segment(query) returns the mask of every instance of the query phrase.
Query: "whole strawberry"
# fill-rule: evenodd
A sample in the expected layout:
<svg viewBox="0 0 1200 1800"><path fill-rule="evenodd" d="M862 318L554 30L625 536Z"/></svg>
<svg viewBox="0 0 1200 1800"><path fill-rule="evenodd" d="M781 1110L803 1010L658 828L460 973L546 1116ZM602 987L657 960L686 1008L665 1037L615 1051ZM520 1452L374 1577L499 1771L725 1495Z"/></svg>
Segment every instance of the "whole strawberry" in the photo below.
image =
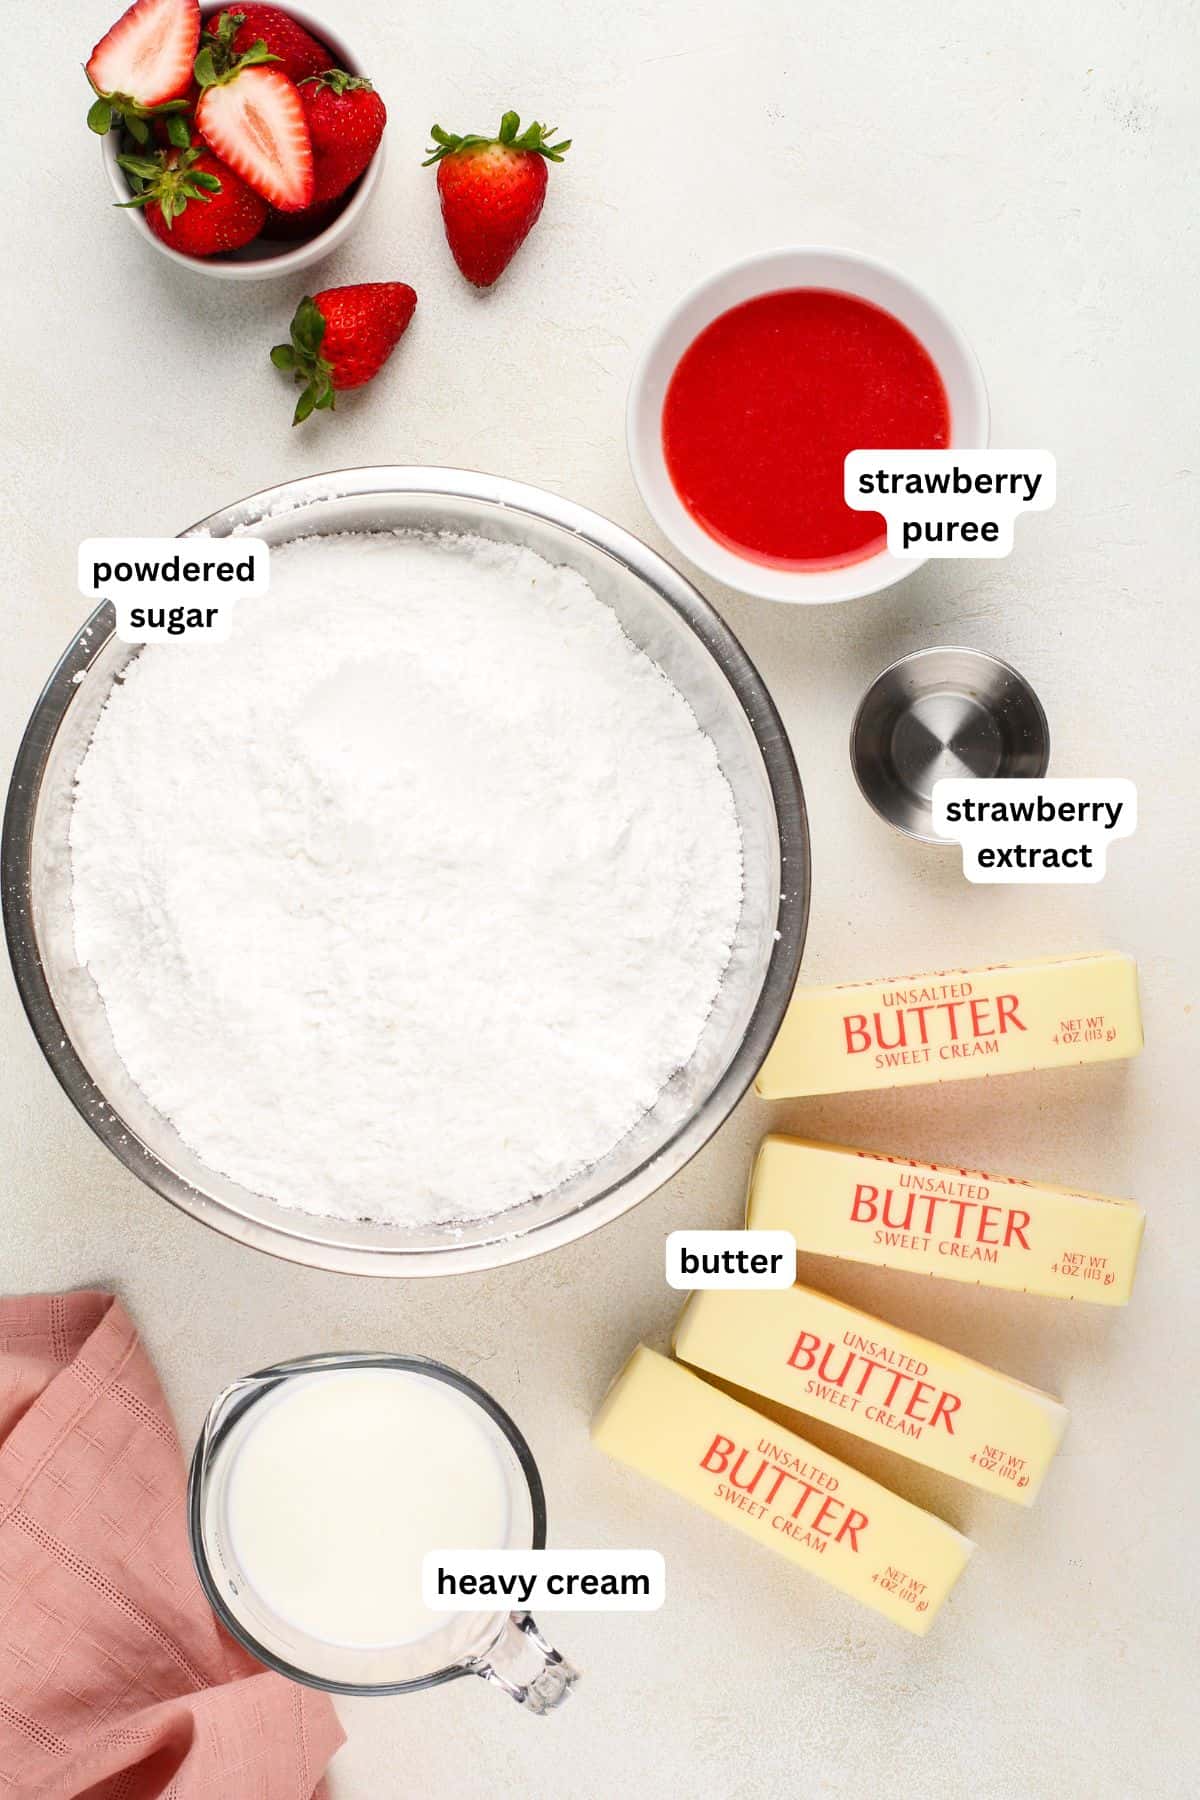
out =
<svg viewBox="0 0 1200 1800"><path fill-rule="evenodd" d="M517 113L506 112L497 137L449 135L435 124L431 133L434 142L425 165L438 164L437 184L447 241L457 266L469 281L481 288L492 286L522 244L542 212L548 178L547 163L560 161L571 143L550 144L555 131L535 121L522 134Z"/></svg>
<svg viewBox="0 0 1200 1800"><path fill-rule="evenodd" d="M183 151L171 149L149 156L122 156L117 159L138 189L127 205L141 207L152 232L177 252L194 257L206 257L241 247L260 235L267 212L266 204L237 174L200 144Z"/></svg>
<svg viewBox="0 0 1200 1800"><path fill-rule="evenodd" d="M313 150L315 174L314 205L331 200L342 194L368 165L378 147L387 121L386 106L368 79L354 77L339 69L328 69L317 76L306 78L299 86Z"/></svg>
<svg viewBox="0 0 1200 1800"><path fill-rule="evenodd" d="M415 291L404 283L372 283L329 289L301 301L291 324L291 342L273 347L270 360L305 383L293 415L293 425L303 422L316 410L333 409L337 392L365 385L378 373L409 324L418 301Z"/></svg>
<svg viewBox="0 0 1200 1800"><path fill-rule="evenodd" d="M270 53L278 59L284 73L296 84L320 73L336 61L330 51L284 11L274 5L236 4L225 9L225 17L240 21L231 37L231 45L235 56L241 56L257 42L263 42ZM206 31L217 32L223 14L216 13L206 21Z"/></svg>

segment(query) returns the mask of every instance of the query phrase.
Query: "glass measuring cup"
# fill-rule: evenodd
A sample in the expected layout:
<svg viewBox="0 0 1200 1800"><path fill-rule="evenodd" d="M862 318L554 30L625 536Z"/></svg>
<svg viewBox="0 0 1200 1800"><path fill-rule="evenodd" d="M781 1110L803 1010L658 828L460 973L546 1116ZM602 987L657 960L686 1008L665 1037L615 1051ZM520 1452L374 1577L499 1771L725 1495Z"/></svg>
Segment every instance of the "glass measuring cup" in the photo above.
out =
<svg viewBox="0 0 1200 1800"><path fill-rule="evenodd" d="M541 1635L529 1613L503 1610L436 1615L442 1621L416 1637L386 1645L330 1641L283 1614L247 1576L230 1522L230 1484L240 1451L264 1420L267 1408L295 1391L289 1385L352 1370L395 1371L450 1388L494 1453L507 1497L507 1539L502 1548L543 1548L547 1539L543 1483L528 1445L511 1419L487 1392L455 1370L424 1358L383 1354L340 1353L312 1356L281 1363L229 1384L214 1400L192 1457L188 1485L188 1519L193 1558L205 1595L225 1627L253 1656L290 1679L334 1693L393 1694L412 1692L473 1673L494 1684L535 1715L548 1713L567 1697L578 1678L577 1672ZM427 1549L451 1548L447 1544L429 1543Z"/></svg>

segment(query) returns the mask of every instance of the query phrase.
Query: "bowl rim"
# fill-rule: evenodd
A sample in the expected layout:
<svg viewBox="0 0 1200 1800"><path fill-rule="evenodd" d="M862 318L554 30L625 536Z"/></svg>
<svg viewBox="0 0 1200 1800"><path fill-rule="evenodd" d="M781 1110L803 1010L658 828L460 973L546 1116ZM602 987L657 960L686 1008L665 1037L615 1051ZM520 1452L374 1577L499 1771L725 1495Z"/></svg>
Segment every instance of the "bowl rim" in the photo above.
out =
<svg viewBox="0 0 1200 1800"><path fill-rule="evenodd" d="M152 232L140 208L121 205L130 197L129 186L117 162L120 132L114 128L100 139L101 156L119 208L139 235L173 264L214 280L229 281L267 280L297 274L331 253L352 231L371 200L382 173L386 157L386 130L370 161L359 177L350 199L333 220L313 236L273 256L252 256L235 260L189 256L173 249ZM322 19L287 0L286 10L290 18L315 37L339 60L334 64L357 76L363 67L336 31L331 31Z"/></svg>
<svg viewBox="0 0 1200 1800"><path fill-rule="evenodd" d="M743 299L758 297L787 284L786 265L831 258L855 269L867 271L913 296L934 317L953 345L981 423L980 444L959 444L959 448L985 448L990 440L990 402L982 368L970 342L949 314L921 284L887 261L845 246L815 243L782 245L756 252L712 270L687 290L657 322L635 362L624 409L627 452L634 480L647 511L676 551L707 575L740 593L785 604L820 605L838 604L877 593L916 572L928 558L899 560L885 550L844 568L862 575L840 595L806 591L819 575L841 574L842 568L808 573L758 562L710 539L700 526L686 544L679 539L676 520L655 501L650 473L652 467L671 483L657 430L647 437L642 415L651 368L683 315L732 279L761 271L763 283ZM696 332L731 307L745 302L730 299L716 306Z"/></svg>
<svg viewBox="0 0 1200 1800"><path fill-rule="evenodd" d="M395 1249L333 1241L338 1221L321 1220L330 1229L322 1241L306 1236L307 1215L296 1211L285 1223L250 1218L193 1186L156 1155L114 1108L85 1066L56 1007L41 957L33 911L31 851L42 780L57 734L91 662L115 635L115 609L103 602L77 630L41 692L22 737L12 772L0 841L0 899L9 954L23 1007L46 1060L72 1103L112 1153L161 1197L233 1240L301 1264L334 1272L399 1277L475 1272L525 1260L589 1234L642 1202L684 1167L726 1120L753 1080L780 1026L798 975L808 924L811 884L810 838L803 791L786 729L760 674L720 614L677 569L630 533L585 507L540 488L474 471L427 466L375 465L300 478L259 491L208 515L178 535L223 537L263 519L337 500L398 492L472 500L491 510L526 513L577 536L626 567L678 613L715 660L746 716L763 761L779 837L780 893L774 942L755 1005L741 1042L706 1098L661 1147L626 1176L568 1213L516 1235L504 1230L504 1213L494 1215L492 1234L481 1243L407 1249L399 1232Z"/></svg>

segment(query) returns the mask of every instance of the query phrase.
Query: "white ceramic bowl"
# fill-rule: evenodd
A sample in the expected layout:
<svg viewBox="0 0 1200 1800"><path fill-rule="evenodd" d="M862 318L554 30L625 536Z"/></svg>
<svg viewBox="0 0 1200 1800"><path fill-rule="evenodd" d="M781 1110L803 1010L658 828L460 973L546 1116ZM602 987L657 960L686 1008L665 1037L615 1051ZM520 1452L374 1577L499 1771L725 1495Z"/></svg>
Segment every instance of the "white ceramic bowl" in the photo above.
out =
<svg viewBox="0 0 1200 1800"><path fill-rule="evenodd" d="M988 445L989 403L980 366L962 333L928 295L891 267L852 251L827 247L801 247L764 252L708 277L683 298L652 337L636 367L629 392L626 421L627 443L633 475L650 514L675 547L702 571L738 591L771 600L806 604L838 602L879 591L914 571L920 564L881 552L842 567L809 571L768 566L738 554L712 539L686 509L673 484L663 453L661 420L667 387L683 352L713 320L731 308L763 294L797 288L831 289L859 297L892 313L920 340L940 372L951 410L951 447L980 448Z"/></svg>
<svg viewBox="0 0 1200 1800"><path fill-rule="evenodd" d="M368 206L378 184L385 158L386 133L345 207L323 230L304 241L258 239L241 249L210 258L191 257L175 251L152 232L140 208L123 208L123 216L144 241L177 265L214 280L244 282L289 277L322 261L351 235ZM333 65L355 75L366 72L341 39L316 17L286 0L286 13L330 50ZM121 132L115 128L100 141L107 174L118 203L130 198L129 184L117 161ZM216 4L205 9L205 17L220 9Z"/></svg>

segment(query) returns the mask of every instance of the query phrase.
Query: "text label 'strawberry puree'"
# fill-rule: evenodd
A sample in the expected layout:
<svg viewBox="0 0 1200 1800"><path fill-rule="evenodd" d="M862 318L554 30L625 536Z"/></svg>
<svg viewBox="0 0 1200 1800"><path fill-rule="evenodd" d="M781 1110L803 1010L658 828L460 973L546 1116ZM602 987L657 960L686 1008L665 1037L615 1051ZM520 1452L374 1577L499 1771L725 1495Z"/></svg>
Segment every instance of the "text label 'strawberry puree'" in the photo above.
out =
<svg viewBox="0 0 1200 1800"><path fill-rule="evenodd" d="M843 459L854 449L949 447L950 409L943 383L929 354L904 324L883 309L849 294L819 289L795 289L766 294L732 308L710 323L686 350L672 376L663 406L662 433L666 465L682 503L709 535L732 551L764 564L811 568L836 567L862 560L886 547L886 528L880 514L852 512L843 499Z"/></svg>

